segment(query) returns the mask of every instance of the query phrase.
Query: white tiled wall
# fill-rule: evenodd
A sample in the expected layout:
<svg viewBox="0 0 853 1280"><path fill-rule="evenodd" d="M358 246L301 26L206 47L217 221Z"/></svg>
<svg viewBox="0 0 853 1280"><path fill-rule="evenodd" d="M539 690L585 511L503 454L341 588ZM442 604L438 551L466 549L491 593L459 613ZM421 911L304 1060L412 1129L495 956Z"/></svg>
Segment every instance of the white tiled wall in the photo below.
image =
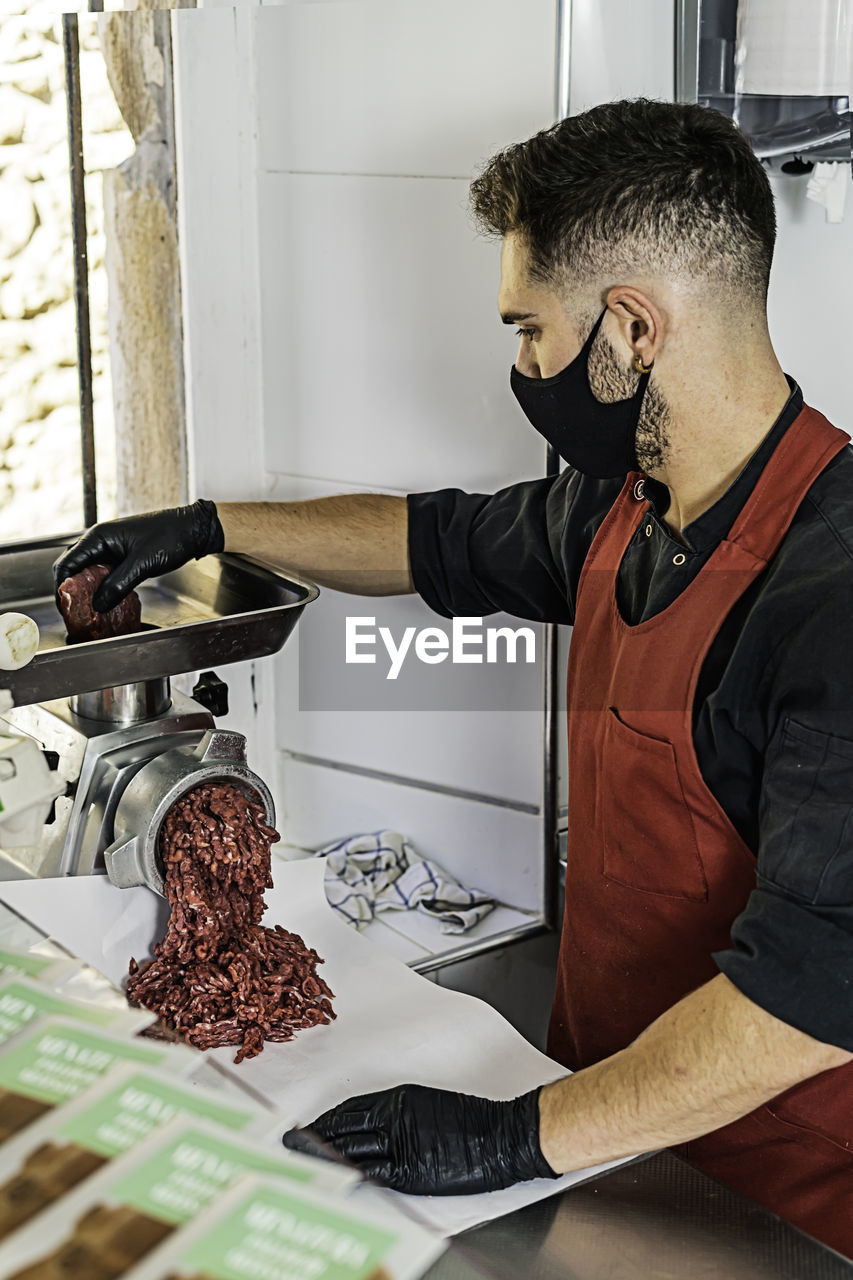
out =
<svg viewBox="0 0 853 1280"><path fill-rule="evenodd" d="M467 181L476 167L496 150L552 123L556 6L549 0L429 0L428 4L401 0L338 0L318 5L291 4L260 15L264 38L258 46L258 82L260 165L267 171L456 177Z"/></svg>
<svg viewBox="0 0 853 1280"><path fill-rule="evenodd" d="M806 198L806 179L780 174L772 179L777 211L778 238L771 278L769 302L770 333L784 369L799 381L807 403L824 413L837 427L853 433L848 357L849 341L849 300L853 287L853 191L849 195L845 219L839 224L828 224L822 207Z"/></svg>
<svg viewBox="0 0 853 1280"><path fill-rule="evenodd" d="M626 97L647 97L669 100L674 98L675 36L675 0L572 0L571 82L570 107L573 114L600 103ZM637 147L642 148L643 139L637 138Z"/></svg>
<svg viewBox="0 0 853 1280"><path fill-rule="evenodd" d="M509 372L515 353L514 333L501 324L497 313L498 246L475 235L466 213L467 181L454 179L275 174L263 174L259 184L264 352L264 412L268 468L274 472L404 491L455 485L491 490L514 479L542 473L543 447L509 394Z"/></svg>
<svg viewBox="0 0 853 1280"><path fill-rule="evenodd" d="M181 261L191 491L196 495L232 500L262 497L267 486L262 420L257 191L255 142L253 10L220 8L208 11L179 10L172 13L177 128L179 240Z"/></svg>
<svg viewBox="0 0 853 1280"><path fill-rule="evenodd" d="M280 782L287 841L298 847L316 847L353 833L388 828L410 835L420 853L452 868L464 882L482 889L523 910L537 911L539 904L538 874L532 854L538 848L539 824L537 816L474 801L294 760L282 757Z"/></svg>
<svg viewBox="0 0 853 1280"><path fill-rule="evenodd" d="M387 679L389 664L383 646L377 645L375 666L359 668L345 683L329 688L329 671L342 671L336 652L344 632L342 613L376 618L398 638L406 626L433 625L438 621L416 595L382 600L323 593L288 645L276 666L276 720L280 727L279 742L290 751L482 795L530 807L539 805L541 785L541 666L525 668L510 681L501 670L479 666L471 675L443 664L427 671L404 669L396 680ZM489 623L519 624L498 615Z"/></svg>
<svg viewBox="0 0 853 1280"><path fill-rule="evenodd" d="M502 705L499 717L480 710L453 710L453 691L459 686L446 678L438 689L439 698L431 710L425 696L418 698L416 714L411 711L412 702L395 696L399 683L386 682L375 711L336 709L307 711L323 681L326 646L342 644L341 610L355 616L374 616L398 637L405 626L450 625L435 616L417 596L383 598L346 596L322 590L320 597L275 662L275 717L278 735L291 752L345 762L356 767L392 772L434 784L507 799L516 804L538 805L542 781L541 764L540 665L524 670L511 683L502 682L496 696ZM278 475L267 495L271 500L295 500L318 497L353 487ZM518 620L497 613L486 620L490 626L519 626ZM377 668L383 670L384 650L378 649ZM537 646L541 646L541 628L535 627ZM470 708L474 700L469 694L464 703Z"/></svg>

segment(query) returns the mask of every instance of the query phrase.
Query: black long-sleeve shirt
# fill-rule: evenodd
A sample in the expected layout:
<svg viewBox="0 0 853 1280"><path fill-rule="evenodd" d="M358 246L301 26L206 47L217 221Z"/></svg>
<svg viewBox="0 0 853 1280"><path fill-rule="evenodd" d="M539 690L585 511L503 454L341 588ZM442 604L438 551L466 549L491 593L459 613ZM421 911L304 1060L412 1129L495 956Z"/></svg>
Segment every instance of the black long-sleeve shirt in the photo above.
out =
<svg viewBox="0 0 853 1280"><path fill-rule="evenodd" d="M703 663L693 709L694 743L702 778L756 857L756 886L732 930L732 948L714 955L719 968L750 999L777 1017L822 1041L853 1051L853 449L847 447L813 482L774 558L725 619ZM409 495L409 543L414 586L429 606L443 616L483 616L501 610L525 619L571 624L581 567L595 535L623 482L594 480L570 468L559 475L516 484L489 496L452 489ZM775 447L802 407L802 392L792 383L792 395L776 423L727 493L682 532L687 546L675 540L663 521L670 497L665 486L648 479L644 489L652 507L624 555L617 579L618 606L628 624L637 624L665 609L691 581L732 526ZM679 551L687 557L683 565L672 562Z"/></svg>

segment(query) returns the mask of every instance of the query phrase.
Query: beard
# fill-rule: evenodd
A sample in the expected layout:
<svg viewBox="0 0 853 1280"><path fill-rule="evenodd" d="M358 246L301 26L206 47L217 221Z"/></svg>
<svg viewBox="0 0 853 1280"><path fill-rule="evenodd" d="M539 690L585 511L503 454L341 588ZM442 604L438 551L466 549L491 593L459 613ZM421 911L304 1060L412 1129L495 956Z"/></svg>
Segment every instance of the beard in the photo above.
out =
<svg viewBox="0 0 853 1280"><path fill-rule="evenodd" d="M655 383L650 381L647 385L636 430L635 451L640 468L648 474L664 469L670 457L670 430L672 414L668 403ZM632 369L623 367L616 349L605 335L599 332L590 352L588 363L588 375L590 387L596 398L603 403L610 403L634 397L640 376Z"/></svg>

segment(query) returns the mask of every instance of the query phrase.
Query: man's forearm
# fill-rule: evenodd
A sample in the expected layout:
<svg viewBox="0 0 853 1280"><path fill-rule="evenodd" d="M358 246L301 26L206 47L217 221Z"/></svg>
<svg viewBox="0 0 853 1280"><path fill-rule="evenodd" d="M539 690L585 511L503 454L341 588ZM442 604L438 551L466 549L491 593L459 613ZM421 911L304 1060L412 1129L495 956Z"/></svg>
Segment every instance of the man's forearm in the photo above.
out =
<svg viewBox="0 0 853 1280"><path fill-rule="evenodd" d="M414 591L409 565L407 509L406 498L380 494L352 494L299 502L283 503L217 503L217 513L224 529L226 551L246 554L306 577L322 586L357 594L372 595L398 594Z"/></svg>
<svg viewBox="0 0 853 1280"><path fill-rule="evenodd" d="M540 1095L540 1141L545 1158L556 1172L566 1172L690 1140L732 1122L799 1082L852 1060L853 1054L818 1041L770 1015L739 992L722 974L665 1012L626 1049L583 1071L546 1087Z"/></svg>

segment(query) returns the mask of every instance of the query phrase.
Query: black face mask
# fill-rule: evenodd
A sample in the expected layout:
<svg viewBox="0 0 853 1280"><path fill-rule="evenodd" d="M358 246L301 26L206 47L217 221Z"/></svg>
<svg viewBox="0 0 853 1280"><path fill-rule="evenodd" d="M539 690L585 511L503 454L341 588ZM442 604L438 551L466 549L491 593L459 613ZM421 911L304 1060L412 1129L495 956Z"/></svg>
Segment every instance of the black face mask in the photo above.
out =
<svg viewBox="0 0 853 1280"><path fill-rule="evenodd" d="M604 308L578 356L559 373L549 378L531 378L521 374L514 365L511 371L511 388L530 423L565 460L584 474L598 478L617 478L639 469L635 448L636 431L650 374L642 374L635 394L630 398L611 403L601 403L593 394L589 384L588 363L590 351L606 313Z"/></svg>

